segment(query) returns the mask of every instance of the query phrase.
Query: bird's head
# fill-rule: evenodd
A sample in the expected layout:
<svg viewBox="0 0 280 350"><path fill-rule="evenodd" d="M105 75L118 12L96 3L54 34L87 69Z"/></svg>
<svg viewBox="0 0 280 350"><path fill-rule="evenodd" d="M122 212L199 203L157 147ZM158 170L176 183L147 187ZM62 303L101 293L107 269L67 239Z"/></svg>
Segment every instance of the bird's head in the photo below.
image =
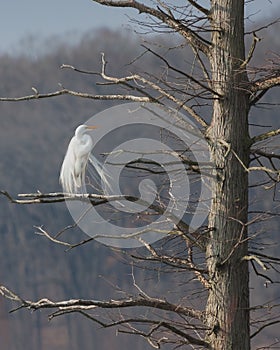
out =
<svg viewBox="0 0 280 350"><path fill-rule="evenodd" d="M75 136L79 136L84 134L85 132L89 130L96 129L97 127L97 126L81 125L77 127L75 131Z"/></svg>

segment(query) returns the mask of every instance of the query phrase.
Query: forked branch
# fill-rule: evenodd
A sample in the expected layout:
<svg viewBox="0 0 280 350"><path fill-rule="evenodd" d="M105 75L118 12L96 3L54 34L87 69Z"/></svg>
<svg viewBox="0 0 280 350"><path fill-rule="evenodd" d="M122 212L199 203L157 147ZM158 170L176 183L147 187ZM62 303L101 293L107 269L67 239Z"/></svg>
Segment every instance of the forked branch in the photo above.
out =
<svg viewBox="0 0 280 350"><path fill-rule="evenodd" d="M70 313L80 313L105 328L119 326L124 324L128 329L132 329L131 324L146 324L152 326L149 332L141 334L149 339L156 330L160 328L170 331L170 334L180 336L185 341L190 344L201 346L205 348L209 348L209 344L203 340L187 333L188 330L199 329L205 332L206 328L203 324L204 315L202 312L190 307L173 304L163 299L150 297L145 294L137 297L130 296L123 299L115 300L111 299L106 301L96 300L73 299L54 302L46 298L35 301L26 300L16 294L5 286L0 286L0 295L19 304L11 312L21 309L40 310L44 309L55 310L49 317L51 319L55 317ZM110 323L106 323L91 315L89 312L94 310L109 309L114 309L118 310L123 309L133 308L136 307L144 307L155 310L168 312L183 318L187 317L193 319L202 324L201 326L188 324L184 327L176 327L176 322L170 322L166 319L155 320L137 317L131 318L124 318Z"/></svg>
<svg viewBox="0 0 280 350"><path fill-rule="evenodd" d="M32 310L47 309L57 309L61 310L86 311L98 308L103 309L111 309L128 308L140 306L161 310L168 311L184 316L193 318L200 321L203 321L205 315L201 311L185 306L169 303L168 301L158 298L149 297L142 295L139 297L129 297L124 299L103 301L98 300L72 299L54 302L46 298L41 299L37 301L30 301L22 298L4 286L0 286L0 294L7 299L9 299L19 303L19 307L14 310L21 308L27 308Z"/></svg>
<svg viewBox="0 0 280 350"><path fill-rule="evenodd" d="M139 239L149 252L150 252L151 256L147 258L143 258L143 260L147 260L152 261L150 260L158 261L165 264L175 267L179 267L190 270L191 271L195 274L197 278L205 288L209 289L210 285L208 281L205 277L204 274L208 273L206 272L208 271L200 269L196 266L192 259L192 255L190 254L189 253L189 257L185 259L172 256L164 255L165 254L160 254L149 244L142 239L140 237Z"/></svg>
<svg viewBox="0 0 280 350"><path fill-rule="evenodd" d="M152 53L154 55L160 59L165 63L168 68L180 74L188 79L192 81L196 84L201 88L211 93L214 97L218 97L222 98L223 96L217 92L213 90L210 86L205 85L204 83L197 79L192 75L188 74L188 73L177 68L171 65L165 58L146 46L144 45L142 45L147 51Z"/></svg>
<svg viewBox="0 0 280 350"><path fill-rule="evenodd" d="M17 198L12 197L8 192L2 190L0 193L7 198L10 202L23 205L42 204L57 203L67 201L81 201L90 204L89 209L94 206L99 206L103 204L118 201L125 201L136 202L144 208L148 208L158 214L163 216L165 220L174 223L175 227L171 232L166 229L164 229L153 227L153 232L167 235L171 233L181 236L181 235L191 244L204 250L204 247L198 238L196 238L195 233L191 232L188 224L181 220L169 210L167 210L159 204L151 204L140 198L129 195L109 195L87 194L48 193L46 194L40 192L36 193L18 194ZM93 239L106 238L131 239L129 238L137 239L152 229L144 227L129 234L123 234L117 237L115 235L105 234L97 234L91 238ZM62 242L57 240L58 235L53 235L38 226L39 233L56 243L62 244L70 248L80 245L85 243L81 242L77 244L70 244L66 242Z"/></svg>
<svg viewBox="0 0 280 350"><path fill-rule="evenodd" d="M137 85L141 83L150 88L155 92L159 92L159 97L155 100L159 101L161 97L165 97L170 101L174 103L191 115L201 126L205 128L208 126L204 119L199 115L190 107L186 105L180 100L175 97L175 96L164 89L161 86L150 80L145 78L139 74L135 74L121 78L111 77L106 74L106 62L104 54L102 52L102 64L101 75L103 79L111 82L117 84L126 84L130 81L133 81Z"/></svg>
<svg viewBox="0 0 280 350"><path fill-rule="evenodd" d="M111 84L119 85L123 85L127 87L132 90L136 90L142 94L147 96L143 96L143 103L145 98L147 99L146 103L147 102L159 103L163 97L174 103L185 111L196 121L205 129L208 125L202 117L195 112L193 108L190 107L183 103L183 101L177 98L171 93L166 90L161 86L150 79L144 77L139 74L134 74L123 77L118 78L118 77L109 76L106 72L107 61L103 52L101 55L101 60L102 64L100 73L82 70L70 65L63 64L61 68L71 69L78 72L88 74L100 75L103 79ZM149 94L146 89L148 89L159 95L156 97L154 97ZM208 92L209 90L208 86L207 88ZM210 91L214 93L216 92Z"/></svg>
<svg viewBox="0 0 280 350"><path fill-rule="evenodd" d="M133 8L139 11L140 14L143 13L150 15L150 16L159 20L178 33L184 37L188 42L191 46L196 48L202 52L208 57L210 53L210 43L195 32L191 29L181 23L181 21L176 19L170 12L168 13L162 11L158 8L154 8L137 1L133 0L93 0L93 1L102 5L113 7L120 7ZM194 1L192 1L194 6L198 7L198 4ZM201 10L203 9L201 6Z"/></svg>
<svg viewBox="0 0 280 350"><path fill-rule="evenodd" d="M252 58L256 47L256 45L261 39L257 36L255 32L253 32L253 41L247 56L246 60L241 64L240 68L245 68Z"/></svg>

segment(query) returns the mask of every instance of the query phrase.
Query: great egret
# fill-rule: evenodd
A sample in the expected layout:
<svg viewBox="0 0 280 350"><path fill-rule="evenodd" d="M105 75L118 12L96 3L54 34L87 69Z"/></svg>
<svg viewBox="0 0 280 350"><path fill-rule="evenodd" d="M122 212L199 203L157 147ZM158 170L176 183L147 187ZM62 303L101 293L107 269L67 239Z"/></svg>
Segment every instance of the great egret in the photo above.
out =
<svg viewBox="0 0 280 350"><path fill-rule="evenodd" d="M88 161L92 164L101 180L109 187L109 184L105 173L102 169L102 165L91 153L93 146L93 141L91 137L87 132L87 131L98 128L96 126L80 125L75 129L75 134L70 141L68 148L61 167L60 176L59 180L62 186L64 192L70 193L74 193L83 192L85 189L85 174L86 168Z"/></svg>

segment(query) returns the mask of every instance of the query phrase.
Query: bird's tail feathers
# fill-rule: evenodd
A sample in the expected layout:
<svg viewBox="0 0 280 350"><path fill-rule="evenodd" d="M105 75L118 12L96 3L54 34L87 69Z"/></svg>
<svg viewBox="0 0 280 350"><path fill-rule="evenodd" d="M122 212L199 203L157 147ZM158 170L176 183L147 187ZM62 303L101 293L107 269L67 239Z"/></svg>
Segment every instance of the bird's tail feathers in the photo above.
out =
<svg viewBox="0 0 280 350"><path fill-rule="evenodd" d="M111 177L102 164L99 160L92 155L90 155L89 158L89 164L87 165L91 165L95 170L95 172L93 171L91 171L90 167L88 167L89 173L90 171L91 176L93 176L96 182L99 182L101 178L101 182L105 185L105 188L108 193L108 191L110 192L112 188L110 184L111 182L112 184L112 179ZM103 191L104 193L104 189L103 187ZM95 175L97 174L98 176Z"/></svg>

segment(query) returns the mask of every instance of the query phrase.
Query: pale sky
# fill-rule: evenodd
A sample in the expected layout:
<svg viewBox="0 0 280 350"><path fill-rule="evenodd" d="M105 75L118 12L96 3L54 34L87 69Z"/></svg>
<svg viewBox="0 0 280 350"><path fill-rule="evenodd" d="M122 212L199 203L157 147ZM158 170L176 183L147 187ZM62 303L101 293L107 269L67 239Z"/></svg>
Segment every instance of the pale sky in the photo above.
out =
<svg viewBox="0 0 280 350"><path fill-rule="evenodd" d="M101 27L118 28L126 29L132 26L127 16L128 15L137 17L137 11L131 10L105 7L97 4L90 0L0 0L0 30L1 34L0 47L0 54L6 52L19 52L19 41L29 36L39 37L44 39L54 35L63 35L70 34L77 38L84 33ZM280 17L280 0L254 0L247 8L250 13L256 13L252 20L269 18L269 16ZM201 0L200 3L208 3L208 0ZM261 11L257 12L259 8Z"/></svg>

